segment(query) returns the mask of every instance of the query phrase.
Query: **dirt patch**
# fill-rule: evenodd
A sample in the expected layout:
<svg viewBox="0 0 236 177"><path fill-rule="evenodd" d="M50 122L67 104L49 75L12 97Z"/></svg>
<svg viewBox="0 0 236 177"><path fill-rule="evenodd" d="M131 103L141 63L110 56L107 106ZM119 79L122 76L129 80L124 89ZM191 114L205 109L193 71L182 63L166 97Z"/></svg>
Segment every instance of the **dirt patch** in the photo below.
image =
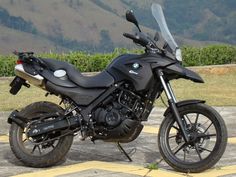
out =
<svg viewBox="0 0 236 177"><path fill-rule="evenodd" d="M15 77L0 77L0 81L9 81L13 79Z"/></svg>
<svg viewBox="0 0 236 177"><path fill-rule="evenodd" d="M236 65L219 65L215 66L211 66L195 67L190 67L190 69L195 71L201 74L212 74L217 75L232 74L236 74Z"/></svg>

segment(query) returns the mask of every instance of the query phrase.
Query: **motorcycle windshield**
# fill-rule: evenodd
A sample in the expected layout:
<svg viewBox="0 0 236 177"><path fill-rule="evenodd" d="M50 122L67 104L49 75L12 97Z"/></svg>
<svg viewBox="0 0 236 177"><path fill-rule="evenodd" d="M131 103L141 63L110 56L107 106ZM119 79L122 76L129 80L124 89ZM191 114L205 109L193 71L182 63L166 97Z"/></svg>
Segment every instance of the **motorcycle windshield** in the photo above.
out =
<svg viewBox="0 0 236 177"><path fill-rule="evenodd" d="M176 49L178 49L178 46L175 41L168 28L164 15L162 8L159 4L153 3L155 4L152 4L151 8L152 14L157 22L160 28L162 36L166 41L169 44L170 48L174 51L172 52L176 52Z"/></svg>

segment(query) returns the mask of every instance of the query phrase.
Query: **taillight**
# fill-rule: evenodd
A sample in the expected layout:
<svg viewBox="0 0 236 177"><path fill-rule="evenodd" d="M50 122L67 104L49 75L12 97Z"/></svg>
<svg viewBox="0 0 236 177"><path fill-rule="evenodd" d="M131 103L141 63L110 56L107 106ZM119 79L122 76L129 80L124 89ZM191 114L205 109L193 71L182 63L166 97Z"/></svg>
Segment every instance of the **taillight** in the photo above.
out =
<svg viewBox="0 0 236 177"><path fill-rule="evenodd" d="M20 59L19 58L16 62L16 64L23 64L23 61Z"/></svg>

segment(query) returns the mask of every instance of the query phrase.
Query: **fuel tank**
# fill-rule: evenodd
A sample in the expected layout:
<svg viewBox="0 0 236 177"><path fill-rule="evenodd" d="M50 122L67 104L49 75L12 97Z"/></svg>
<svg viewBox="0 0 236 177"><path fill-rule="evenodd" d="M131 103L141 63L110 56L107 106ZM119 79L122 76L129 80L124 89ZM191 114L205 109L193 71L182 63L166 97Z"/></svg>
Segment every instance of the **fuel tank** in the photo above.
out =
<svg viewBox="0 0 236 177"><path fill-rule="evenodd" d="M125 54L118 57L113 60L107 68L106 70L115 78L115 82L123 81L125 80L130 82L133 83L134 87L135 87L136 91L144 91L148 89L150 85L153 81L154 80L153 69L157 67L164 67L169 65L174 62L173 60L163 59L160 55L154 54L150 54L146 53L141 55L133 54Z"/></svg>

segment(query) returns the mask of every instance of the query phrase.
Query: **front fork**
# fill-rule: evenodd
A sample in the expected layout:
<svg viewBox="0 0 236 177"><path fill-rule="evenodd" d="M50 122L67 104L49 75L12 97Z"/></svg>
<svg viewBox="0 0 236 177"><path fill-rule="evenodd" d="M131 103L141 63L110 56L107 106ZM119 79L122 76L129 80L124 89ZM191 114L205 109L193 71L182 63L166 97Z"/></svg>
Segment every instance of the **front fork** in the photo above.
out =
<svg viewBox="0 0 236 177"><path fill-rule="evenodd" d="M172 89L170 83L165 81L163 72L161 71L163 70L158 70L157 73L161 82L161 83L163 87L168 100L169 106L175 118L184 138L185 142L189 142L189 137L186 131L185 126L183 122L185 121L184 118L181 118L178 110L176 105L177 101Z"/></svg>

